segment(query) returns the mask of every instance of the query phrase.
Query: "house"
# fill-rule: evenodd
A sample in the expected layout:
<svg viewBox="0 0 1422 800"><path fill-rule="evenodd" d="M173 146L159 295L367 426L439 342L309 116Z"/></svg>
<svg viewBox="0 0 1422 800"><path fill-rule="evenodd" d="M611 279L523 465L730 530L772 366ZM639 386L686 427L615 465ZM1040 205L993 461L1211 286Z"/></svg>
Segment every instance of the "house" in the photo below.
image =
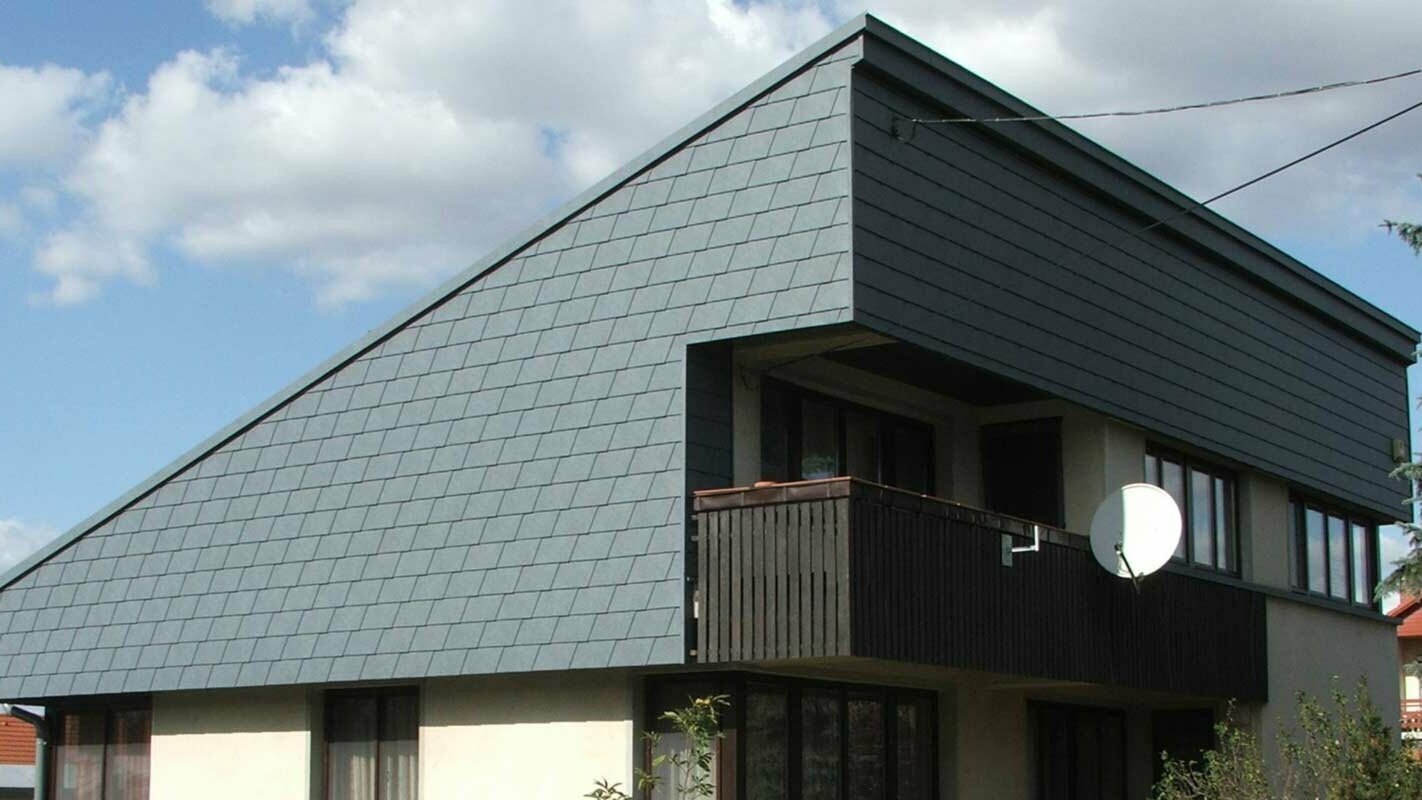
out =
<svg viewBox="0 0 1422 800"><path fill-rule="evenodd" d="M1419 334L1213 212L1175 216L1189 199L1070 130L1049 122L994 127L914 124L907 119L1032 114L1025 104L869 16L858 18L756 82L108 506L0 580L0 698L45 705L51 728L50 787L68 799L579 797L600 777L630 785L661 712L712 692L731 697L715 775L720 798L1144 797L1160 751L1194 752L1231 699L1265 737L1291 716L1295 691L1326 692L1331 676L1366 676L1385 715L1398 714L1394 623L1376 605L1377 524L1397 518L1399 487L1386 477L1409 422L1405 373ZM1186 526L1175 562L1136 585L1101 571L1082 542L1095 505L1115 487L1156 482L1180 501Z"/></svg>
<svg viewBox="0 0 1422 800"><path fill-rule="evenodd" d="M33 796L35 781L35 736L33 727L28 723L6 714L0 714L0 800L27 800Z"/></svg>
<svg viewBox="0 0 1422 800"><path fill-rule="evenodd" d="M1401 622L1396 629L1398 651L1401 706L1402 713L1400 726L1404 739L1422 739L1422 678L1415 669L1422 664L1422 616L1416 613L1422 606L1422 601L1414 597L1403 597L1397 606L1388 612L1389 616Z"/></svg>

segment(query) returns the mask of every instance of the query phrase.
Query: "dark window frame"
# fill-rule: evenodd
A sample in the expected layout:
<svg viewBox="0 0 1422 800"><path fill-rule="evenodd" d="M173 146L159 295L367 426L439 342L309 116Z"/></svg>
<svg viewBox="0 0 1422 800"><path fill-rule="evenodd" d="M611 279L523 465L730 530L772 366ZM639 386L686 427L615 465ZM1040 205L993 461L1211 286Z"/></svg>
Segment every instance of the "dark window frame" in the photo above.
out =
<svg viewBox="0 0 1422 800"><path fill-rule="evenodd" d="M1164 446L1148 443L1145 456L1156 460L1156 475L1145 474L1145 482L1164 488L1164 463L1168 461L1181 467L1185 502L1181 508L1182 524L1181 535L1186 548L1183 556L1172 555L1171 562L1194 569L1237 577L1241 576L1242 535L1240 521L1239 484L1237 472L1210 461ZM1194 534L1194 509L1191 501L1192 475L1195 471L1210 477L1211 507L1215 508L1216 480L1223 480L1226 488L1227 508L1225 538L1228 550L1226 566L1220 566L1218 551L1214 563L1196 561ZM1148 473L1147 461L1143 460L1143 471Z"/></svg>
<svg viewBox="0 0 1422 800"><path fill-rule="evenodd" d="M1292 591L1334 604L1381 611L1380 603L1374 595L1381 578L1379 523L1373 518L1353 512L1336 502L1331 502L1316 495L1294 489L1289 492L1287 534L1289 578L1289 586ZM1309 587L1308 550L1306 521L1309 510L1317 512L1323 517L1323 554L1322 567L1323 591L1314 591ZM1328 525L1330 519L1340 519L1343 524L1345 555L1345 597L1333 595L1331 568L1332 554ZM1355 601L1357 587L1355 582L1356 566L1353 533L1355 526L1363 526L1365 537L1365 581L1369 590L1366 602Z"/></svg>
<svg viewBox="0 0 1422 800"><path fill-rule="evenodd" d="M933 424L919 419L804 387L782 379L766 377L762 379L760 408L761 434L759 462L762 473L766 473L765 450L767 433L765 429L766 405L770 392L779 392L784 400L780 412L785 428L785 463L778 466L778 472L763 474L762 478L802 481L803 427L800 414L802 401L807 399L832 406L835 410L837 447L836 459L838 476L846 476L848 472L848 452L847 411L868 415L874 419L879 433L880 452L878 458L881 475L874 482L896 487L897 476L883 476L884 466L894 464L894 438L888 434L898 426L916 430L927 443L925 487L923 494L934 495L937 489L937 465L936 430Z"/></svg>
<svg viewBox="0 0 1422 800"><path fill-rule="evenodd" d="M412 697L415 705L416 725L416 762L418 766L420 746L419 732L422 707L419 687L410 685L381 686L324 690L321 697L321 713L322 735L321 747L322 765L322 778L321 795L324 800L331 800L331 769L330 746L333 734L332 728L333 722L330 712L330 699L335 698L369 698L375 701L376 714L375 727L375 762L377 770L376 795L375 800L381 800L378 770L381 759L382 739L380 735L385 707L381 701L388 697Z"/></svg>
<svg viewBox="0 0 1422 800"><path fill-rule="evenodd" d="M114 737L115 716L119 713L140 711L147 714L149 776L151 781L152 706L150 697L144 696L137 698L127 698L116 701L104 701L100 700L52 705L46 709L46 722L51 731L50 748L57 748L63 745L64 716L87 714L103 714L103 738L99 768L100 778L99 795L102 800L108 793L108 763L110 746ZM62 765L56 753L47 763L47 775L38 776L48 788L50 798L60 797L59 772ZM145 791L145 797L149 795L151 784Z"/></svg>
<svg viewBox="0 0 1422 800"><path fill-rule="evenodd" d="M898 707L921 702L928 713L924 724L930 767L927 771L929 800L938 800L940 795L939 760L939 710L937 693L928 690L876 684L866 684L744 672L673 674L649 677L643 685L645 730L654 731L664 726L656 694L665 688L673 692L678 684L729 696L730 705L722 719L722 736L715 744L717 765L717 800L736 800L747 797L745 759L748 743L744 714L750 689L754 685L777 687L785 692L787 721L786 747L789 791L787 800L801 797L803 742L802 732L803 706L798 702L806 691L835 692L838 700L840 764L846 764L848 743L848 701L855 696L874 695L882 704L884 731L884 775L887 800L895 800L898 790ZM841 800L849 800L849 783L842 769L839 783ZM652 754L650 745L643 744L644 767L650 767ZM649 800L662 800L667 794L653 791Z"/></svg>

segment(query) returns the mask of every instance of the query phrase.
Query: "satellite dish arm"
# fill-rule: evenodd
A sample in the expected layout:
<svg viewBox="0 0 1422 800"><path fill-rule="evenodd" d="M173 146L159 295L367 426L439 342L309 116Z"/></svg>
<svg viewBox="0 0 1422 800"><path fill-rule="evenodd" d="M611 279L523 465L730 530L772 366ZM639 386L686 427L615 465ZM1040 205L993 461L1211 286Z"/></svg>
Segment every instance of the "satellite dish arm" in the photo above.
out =
<svg viewBox="0 0 1422 800"><path fill-rule="evenodd" d="M1121 543L1114 544L1115 551L1123 564L1124 564L1129 574L1136 592L1138 595L1140 592L1140 577L1134 570L1125 554Z"/></svg>

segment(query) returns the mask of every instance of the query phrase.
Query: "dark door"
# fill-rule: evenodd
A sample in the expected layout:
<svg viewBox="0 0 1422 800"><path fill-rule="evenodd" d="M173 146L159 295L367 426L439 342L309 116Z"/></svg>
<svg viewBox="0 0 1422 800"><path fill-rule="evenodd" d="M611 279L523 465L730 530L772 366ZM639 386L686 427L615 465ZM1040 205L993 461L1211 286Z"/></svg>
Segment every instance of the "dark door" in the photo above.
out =
<svg viewBox="0 0 1422 800"><path fill-rule="evenodd" d="M982 426L980 430L981 459L985 507L990 510L1059 528L1063 527L1061 420L1052 418Z"/></svg>

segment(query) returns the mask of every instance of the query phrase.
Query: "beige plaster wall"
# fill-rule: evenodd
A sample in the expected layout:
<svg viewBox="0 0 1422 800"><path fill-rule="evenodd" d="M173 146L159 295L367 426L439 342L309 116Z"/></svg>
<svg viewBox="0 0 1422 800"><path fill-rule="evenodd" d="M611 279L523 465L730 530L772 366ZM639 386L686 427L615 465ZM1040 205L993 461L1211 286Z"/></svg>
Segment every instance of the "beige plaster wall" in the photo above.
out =
<svg viewBox="0 0 1422 800"><path fill-rule="evenodd" d="M1325 701L1331 693L1335 675L1340 687L1351 692L1360 677L1366 678L1373 702L1384 720L1400 719L1397 641L1393 624L1284 599L1267 598L1267 656L1269 668L1269 701L1258 712L1259 732L1266 748L1272 748L1280 732L1292 728L1296 709L1295 697L1300 690Z"/></svg>
<svg viewBox="0 0 1422 800"><path fill-rule="evenodd" d="M1000 800L1030 797L1034 776L1026 699L1020 692L994 690L969 684L959 686L944 695L954 697L952 720L957 748L952 786L945 780L944 800Z"/></svg>
<svg viewBox="0 0 1422 800"><path fill-rule="evenodd" d="M1256 472L1243 472L1238 478L1238 493L1242 564L1241 573L1244 578L1266 586L1287 590L1289 586L1289 549L1287 540L1288 512L1288 488L1284 482Z"/></svg>
<svg viewBox="0 0 1422 800"><path fill-rule="evenodd" d="M306 800L310 797L312 760L311 722L306 692L297 688L190 693L166 693L154 695L151 748L151 800L248 800L259 797L265 800Z"/></svg>
<svg viewBox="0 0 1422 800"><path fill-rule="evenodd" d="M423 687L420 765L422 798L504 797L575 798L584 796L601 777L631 787L635 739L633 686L622 673L576 673L430 680Z"/></svg>

